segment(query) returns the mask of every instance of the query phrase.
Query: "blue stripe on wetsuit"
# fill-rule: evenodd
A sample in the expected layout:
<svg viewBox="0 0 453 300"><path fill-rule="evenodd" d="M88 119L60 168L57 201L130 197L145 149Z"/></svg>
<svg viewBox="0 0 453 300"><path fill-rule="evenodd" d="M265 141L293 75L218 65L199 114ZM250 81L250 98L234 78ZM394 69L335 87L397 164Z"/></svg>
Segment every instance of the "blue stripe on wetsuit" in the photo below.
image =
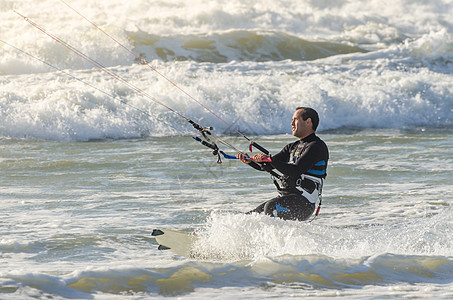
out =
<svg viewBox="0 0 453 300"><path fill-rule="evenodd" d="M276 204L276 209L277 213L284 211L282 212L289 212L290 210L288 208L280 206L281 205Z"/></svg>
<svg viewBox="0 0 453 300"><path fill-rule="evenodd" d="M325 169L323 170L317 170L311 169L307 171L307 173L320 176L326 174L326 170ZM314 165L316 166L324 166L326 165L326 161L322 160L324 161L319 161L319 162Z"/></svg>

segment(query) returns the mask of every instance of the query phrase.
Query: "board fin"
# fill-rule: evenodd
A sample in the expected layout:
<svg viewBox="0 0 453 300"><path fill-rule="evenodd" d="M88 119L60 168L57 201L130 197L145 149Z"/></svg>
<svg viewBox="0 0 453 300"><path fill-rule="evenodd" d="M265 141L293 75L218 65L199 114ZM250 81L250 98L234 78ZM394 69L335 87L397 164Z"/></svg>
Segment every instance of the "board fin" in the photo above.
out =
<svg viewBox="0 0 453 300"><path fill-rule="evenodd" d="M158 229L154 229L152 233L152 236L156 236L163 235L164 233L163 231Z"/></svg>
<svg viewBox="0 0 453 300"><path fill-rule="evenodd" d="M158 248L158 250L169 250L172 249L168 247L163 245L159 245Z"/></svg>

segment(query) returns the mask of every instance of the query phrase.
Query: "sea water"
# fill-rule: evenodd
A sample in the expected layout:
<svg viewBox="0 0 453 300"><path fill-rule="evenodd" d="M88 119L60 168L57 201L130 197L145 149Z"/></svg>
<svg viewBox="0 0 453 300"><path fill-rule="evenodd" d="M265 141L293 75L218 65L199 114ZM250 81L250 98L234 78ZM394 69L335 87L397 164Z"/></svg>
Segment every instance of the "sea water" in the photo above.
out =
<svg viewBox="0 0 453 300"><path fill-rule="evenodd" d="M66 1L71 6L150 65L146 65L59 0L0 2L0 299L141 299L174 297L187 299L214 298L220 299L307 298L453 298L453 198L453 55L452 24L453 5L451 1L151 1ZM328 144L331 155L320 215L311 222L284 221L263 216L242 214L277 194L269 176L232 159L219 164L212 152L191 138L198 133L182 118L166 106L203 126L214 126L212 132L226 144L218 144L227 154L248 150L249 142L234 131L239 130L274 153L293 140L289 122L296 106L311 106L319 112L321 121L317 134ZM150 234L155 227L195 232L201 237L194 247L198 259L187 259L159 249ZM17 13L106 67L106 73L32 26ZM109 73L144 91L138 94Z"/></svg>

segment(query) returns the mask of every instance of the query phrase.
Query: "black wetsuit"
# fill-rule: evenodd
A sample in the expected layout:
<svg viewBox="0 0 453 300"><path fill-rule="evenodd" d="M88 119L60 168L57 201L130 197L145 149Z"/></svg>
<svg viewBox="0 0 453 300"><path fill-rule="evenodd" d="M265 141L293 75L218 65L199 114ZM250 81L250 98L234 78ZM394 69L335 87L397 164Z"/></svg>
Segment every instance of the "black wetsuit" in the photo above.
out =
<svg viewBox="0 0 453 300"><path fill-rule="evenodd" d="M301 221L306 220L313 214L315 207L315 203L310 202L307 198L302 195L301 188L312 193L317 186L312 180L307 179L301 180L303 174L318 178L324 179L326 175L327 164L329 157L328 149L325 143L314 133L302 139L287 145L277 154L271 157L272 163L262 165L262 169L271 168L275 168L283 174L281 181L280 196L277 197L263 203L249 213L255 212L259 213L263 212L268 215L281 218L287 220L297 220Z"/></svg>

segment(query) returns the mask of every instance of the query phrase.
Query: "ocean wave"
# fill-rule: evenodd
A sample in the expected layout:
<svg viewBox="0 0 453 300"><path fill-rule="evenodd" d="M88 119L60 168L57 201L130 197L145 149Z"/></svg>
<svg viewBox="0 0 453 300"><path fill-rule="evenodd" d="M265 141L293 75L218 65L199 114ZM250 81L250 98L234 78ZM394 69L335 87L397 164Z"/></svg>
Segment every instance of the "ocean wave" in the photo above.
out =
<svg viewBox="0 0 453 300"><path fill-rule="evenodd" d="M132 41L135 51L145 59L150 60L158 58L164 61L183 60L193 60L199 62L205 62L222 63L234 61L253 61L257 62L286 60L288 59L296 61L312 60L342 54L361 52L366 52L366 50L343 43L323 41L319 42L307 41L296 36L282 32L260 31L233 30L231 31L206 35L193 35L159 36L141 32L127 32L128 38Z"/></svg>
<svg viewBox="0 0 453 300"><path fill-rule="evenodd" d="M255 261L244 261L233 263L222 263L187 261L175 262L170 266L150 269L129 267L101 268L89 268L64 275L53 275L42 273L24 273L18 271L2 274L0 291L4 296L23 295L33 295L41 297L48 295L85 299L97 294L109 295L114 299L142 296L166 297L196 294L197 289L203 289L207 287L219 289L230 287L234 293L240 290L242 297L248 287L263 286L263 296L268 297L269 293L278 294L279 287L293 289L293 293L300 295L309 293L313 296L320 296L328 291L334 292L342 288L357 288L362 289L368 285L396 285L404 283L419 284L443 281L452 271L453 262L449 258L440 256L418 256L383 254L377 256L348 260L340 260L318 255L295 256L287 255L275 258L265 258ZM225 299L232 298L230 294ZM254 291L255 298L258 291Z"/></svg>
<svg viewBox="0 0 453 300"><path fill-rule="evenodd" d="M450 16L453 7L449 1L426 2L422 5L401 0L395 1L391 9L383 9L382 1L358 2L301 1L296 3L281 1L270 1L245 3L239 1L226 4L218 0L212 1L208 4L198 1L189 4L181 0L171 2L134 0L126 4L120 1L88 5L83 1L75 0L70 3L75 9L127 46L132 47L149 60L156 59L169 60L178 59L215 62L238 61L262 61L292 59L297 60L309 60L338 54L369 50L384 49L411 39L415 39L431 31L451 31L453 27ZM11 9L17 10L47 30L90 55L95 55L104 60L106 66L131 64L135 57L117 55L121 48L104 36L92 25L84 21L82 17L63 4L52 1L41 1L32 5L3 0L0 12L4 28L1 32L0 38L27 50L34 49L47 59L55 61L65 61L72 64L71 68L84 67L78 60L74 60L51 40L29 25ZM7 63L14 60L14 54L6 50L1 59ZM412 15L405 12L417 11Z"/></svg>
<svg viewBox="0 0 453 300"><path fill-rule="evenodd" d="M453 106L451 80L453 72L453 39L447 28L435 26L426 30L419 29L416 34L404 33L389 23L370 22L345 28L343 33L323 36L313 35L313 39L302 38L305 34L291 30L248 27L187 32L183 30L169 32L152 30L152 26L141 19L137 26L117 26L111 23L102 27L140 56L150 61L151 67L136 64L137 59L94 28L88 24L62 33L63 39L107 67L106 72L116 72L129 83L151 95L151 99L122 85L108 74L101 73L86 61L54 42L38 34L28 32L13 40L15 45L49 64L69 72L72 78L34 58L2 43L3 54L0 60L0 137L78 141L113 138L114 139L169 135L190 134L194 131L186 122L156 103L161 103L205 126L213 126L217 133L230 135L235 133L225 122L244 133L258 135L290 133L289 121L296 106L313 106L321 115L319 131L346 128L384 128L453 127ZM220 119L193 101L174 86L180 87L214 112ZM155 70L171 79L165 81ZM53 29L57 31L62 29L53 24ZM9 15L8 22L14 22Z"/></svg>
<svg viewBox="0 0 453 300"><path fill-rule="evenodd" d="M203 126L213 126L217 135L236 135L222 120L246 134L262 135L290 133L290 120L296 106L311 106L319 112L321 120L319 130L328 130L344 128L387 128L448 127L453 125L453 103L448 66L437 64L439 56L434 53L431 60L408 59L403 55L396 59L398 53L403 53L407 48L389 53L350 54L339 57L331 57L315 63L289 61L256 63L248 62L235 62L224 64L185 62L171 63L156 63L152 65L216 114L209 112L146 66L117 67L109 69L152 96L152 100L124 86L119 82L96 70L86 70L70 73L83 81L76 80L58 72L44 73L37 77L33 74L2 77L0 95L3 100L0 104L0 137L73 141L114 138L132 138L148 136L188 135L194 133L190 124L153 100L159 101ZM87 86L84 82L94 85L97 89ZM415 66L421 63L431 67ZM395 59L386 59L391 54ZM436 72L441 68L445 73Z"/></svg>

